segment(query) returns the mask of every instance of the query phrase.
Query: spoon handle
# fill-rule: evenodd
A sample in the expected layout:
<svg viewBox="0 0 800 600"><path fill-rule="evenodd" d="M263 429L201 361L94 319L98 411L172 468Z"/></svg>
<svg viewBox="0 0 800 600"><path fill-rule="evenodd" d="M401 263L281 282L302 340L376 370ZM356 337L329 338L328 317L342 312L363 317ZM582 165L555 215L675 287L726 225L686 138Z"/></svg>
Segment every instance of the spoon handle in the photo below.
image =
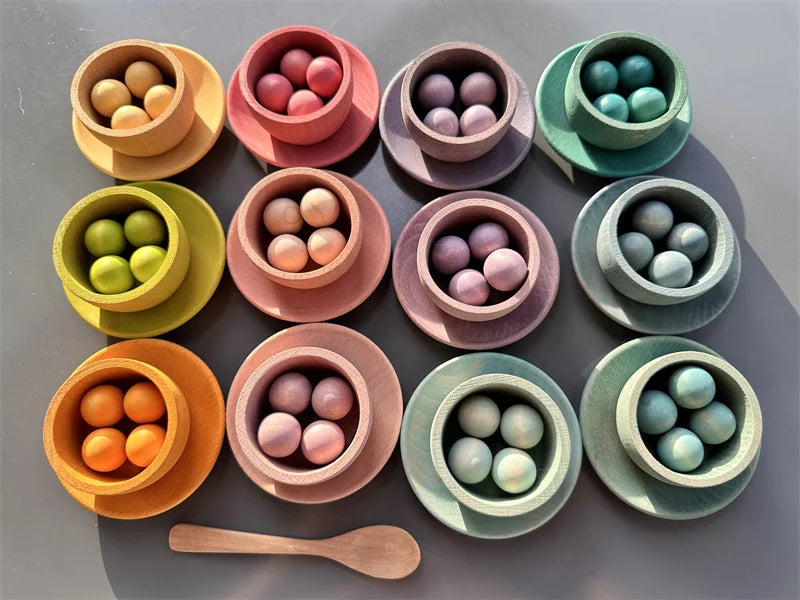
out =
<svg viewBox="0 0 800 600"><path fill-rule="evenodd" d="M177 524L171 528L169 536L169 544L171 549L178 552L201 553L227 553L324 555L323 545L317 540L306 540L216 528L191 524Z"/></svg>

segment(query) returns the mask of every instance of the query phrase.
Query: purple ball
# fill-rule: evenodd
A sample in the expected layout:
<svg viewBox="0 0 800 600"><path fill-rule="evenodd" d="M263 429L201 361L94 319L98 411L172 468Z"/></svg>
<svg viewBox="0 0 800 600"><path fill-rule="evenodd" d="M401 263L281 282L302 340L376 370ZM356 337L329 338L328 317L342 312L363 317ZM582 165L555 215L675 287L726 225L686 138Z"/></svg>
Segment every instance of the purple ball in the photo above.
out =
<svg viewBox="0 0 800 600"><path fill-rule="evenodd" d="M460 118L460 128L462 136L469 136L478 134L488 129L497 122L497 118L490 107L480 104L475 104L466 109L462 114Z"/></svg>
<svg viewBox="0 0 800 600"><path fill-rule="evenodd" d="M459 120L455 113L448 108L442 107L438 107L431 110L426 116L423 121L425 125L434 131L442 135L455 137L459 135Z"/></svg>
<svg viewBox="0 0 800 600"><path fill-rule="evenodd" d="M462 238L452 235L448 235L440 238L435 242L431 250L430 260L435 270L444 275L451 275L467 267L470 259L470 250L468 245Z"/></svg>
<svg viewBox="0 0 800 600"><path fill-rule="evenodd" d="M290 455L297 450L301 441L301 427L297 419L292 415L282 412L275 412L266 416L259 426L257 434L259 446L266 455L277 458L282 458Z"/></svg>
<svg viewBox="0 0 800 600"><path fill-rule="evenodd" d="M495 80L488 74L484 72L475 72L466 77L461 84L459 91L460 98L464 105L468 107L477 104L489 106L495 101L497 93L497 86Z"/></svg>
<svg viewBox="0 0 800 600"><path fill-rule="evenodd" d="M454 274L449 283L448 292L453 299L466 304L476 306L481 306L486 302L489 296L490 292L489 286L484 276L478 271L474 269L464 269Z"/></svg>
<svg viewBox="0 0 800 600"><path fill-rule="evenodd" d="M483 266L483 273L490 286L499 291L509 292L518 288L528 275L528 269L524 258L517 251L507 248L501 248L491 253L487 258Z"/></svg>
<svg viewBox="0 0 800 600"><path fill-rule="evenodd" d="M452 105L455 97L455 89L450 79L444 75L440 74L431 74L424 79L420 84L417 90L417 96L419 101L425 109L430 109L438 107L448 107Z"/></svg>
<svg viewBox="0 0 800 600"><path fill-rule="evenodd" d="M479 261L483 261L495 250L508 247L509 242L509 238L508 234L504 228L498 224L493 222L486 222L475 227L470 234L468 238L468 244L473 257Z"/></svg>

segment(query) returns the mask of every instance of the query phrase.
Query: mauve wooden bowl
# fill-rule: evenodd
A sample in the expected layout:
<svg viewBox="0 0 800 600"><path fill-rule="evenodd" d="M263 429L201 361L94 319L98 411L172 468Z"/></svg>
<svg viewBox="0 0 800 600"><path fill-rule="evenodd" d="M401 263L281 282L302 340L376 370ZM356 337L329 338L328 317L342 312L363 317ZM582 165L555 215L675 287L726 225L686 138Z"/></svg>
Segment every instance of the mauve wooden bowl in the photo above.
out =
<svg viewBox="0 0 800 600"><path fill-rule="evenodd" d="M535 286L540 263L539 245L532 227L523 216L505 204L489 199L463 199L447 205L436 213L426 224L420 236L416 257L418 274L425 290L436 306L450 315L466 321L488 321L505 316L523 303ZM510 247L519 252L527 262L528 276L511 296L499 303L481 306L474 306L454 300L442 287L450 277L442 276L434 277L429 261L431 249L437 239L450 233L461 234L465 240L471 228L483 222L495 222L503 226L509 235ZM442 286L436 281L440 277Z"/></svg>
<svg viewBox="0 0 800 600"><path fill-rule="evenodd" d="M143 157L158 155L166 152L179 144L189 133L195 117L193 91L180 61L170 50L159 44L145 40L134 39L115 42L101 48L88 57L77 70L72 81L70 96L73 110L80 122L96 137L114 150L130 156ZM169 106L161 115L144 125L133 129L117 130L110 128L109 119L99 114L92 105L90 97L93 86L102 79L110 78L124 81L124 72L130 64L140 60L150 62L160 69L166 82L174 84L175 94Z"/></svg>
<svg viewBox="0 0 800 600"><path fill-rule="evenodd" d="M262 271L270 280L287 287L299 289L319 288L335 281L348 271L359 255L363 238L361 212L353 194L343 182L331 174L321 170L303 167L296 167L281 170L269 175L257 183L248 193L238 211L237 230L242 247L250 261ZM326 188L335 194L340 201L341 213L334 226L343 233L349 228L346 245L335 259L326 265L318 267L310 258L306 270L294 273L279 270L269 264L266 253L269 242L273 237L266 229L263 222L263 210L268 203L276 198L289 197L298 202L306 191L317 187Z"/></svg>
<svg viewBox="0 0 800 600"><path fill-rule="evenodd" d="M239 67L239 86L245 101L255 117L272 136L287 143L298 145L312 145L327 139L343 125L352 108L354 84L350 55L341 40L324 30L308 26L287 26L270 32L255 42L245 55ZM257 101L255 94L256 83L264 75L271 72L279 73L280 60L287 51L296 48L307 50L314 56L325 55L334 59L342 69L342 81L336 94L319 110L307 115L289 116L268 110Z"/></svg>
<svg viewBox="0 0 800 600"><path fill-rule="evenodd" d="M513 517L536 510L550 500L564 482L569 465L571 444L567 423L561 411L549 395L529 380L510 374L498 373L481 375L468 379L456 387L445 397L434 416L430 432L430 450L434 469L448 489L461 504L481 514L498 517ZM513 403L528 403L539 412L544 422L545 432L541 442L527 452L535 455L537 478L532 488L522 494L511 495L499 490L489 476L482 482L466 487L457 481L448 468L446 460L446 452L458 438L466 436L458 425L455 411L459 403L467 397L477 393L484 394L494 399L498 396L513 399Z"/></svg>
<svg viewBox="0 0 800 600"><path fill-rule="evenodd" d="M688 81L683 64L670 48L655 38L644 34L632 32L612 32L598 37L587 43L576 56L568 73L564 90L565 110L570 124L582 139L598 147L611 150L626 150L639 147L653 140L669 127L684 107L688 97ZM666 112L655 120L642 123L622 122L605 115L595 108L584 92L581 82L581 75L585 66L596 60L609 60L615 64L629 56L638 54L649 58L653 64L656 76L653 85L664 93L668 103Z"/></svg>
<svg viewBox="0 0 800 600"><path fill-rule="evenodd" d="M101 309L116 312L136 312L152 308L169 298L182 283L188 270L190 259L190 242L186 231L179 218L170 206L152 192L134 186L116 186L99 190L83 198L70 209L60 223L55 235L53 245L53 258L56 271L66 289L87 302ZM140 209L152 210L162 217L166 225L168 237L167 252L162 265L152 278L126 292L117 294L102 294L95 291L89 280L90 264L95 260L85 247L84 236L87 227L94 221L104 218L115 218L121 221L130 213Z"/></svg>
<svg viewBox="0 0 800 600"><path fill-rule="evenodd" d="M144 362L125 358L108 358L91 363L76 370L61 386L53 397L45 417L43 433L44 449L51 466L61 481L80 491L101 496L125 494L139 490L156 482L170 470L184 451L191 427L189 409L184 395L172 379L159 369ZM147 379L157 386L166 403L166 438L159 452L151 464L143 469L127 461L117 470L106 473L97 472L86 466L82 459L81 448L85 437L93 428L83 421L80 411L81 399L91 388L105 383L131 384Z"/></svg>
<svg viewBox="0 0 800 600"><path fill-rule="evenodd" d="M425 154L446 162L465 162L483 156L500 141L508 130L517 107L518 95L517 78L505 60L493 51L480 45L466 42L450 42L433 47L418 56L405 72L401 88L401 114L410 136ZM495 124L484 131L470 136L444 136L427 127L416 111L418 104L414 99L418 85L429 74L455 72L466 74L477 71L484 71L493 77L497 85L498 96L493 105L496 114L502 109Z"/></svg>
<svg viewBox="0 0 800 600"><path fill-rule="evenodd" d="M311 486L328 480L344 472L356 460L366 444L372 424L371 400L366 382L355 366L339 354L323 348L307 346L294 348L277 353L259 365L247 379L238 396L233 429L228 431L228 435L235 437L243 452L238 459L247 461L254 468L272 481L295 486ZM346 445L342 454L328 465L314 466L301 456L299 448L291 457L281 458L268 457L260 448L257 437L258 427L263 418L272 411L267 396L270 385L280 375L290 371L335 373L348 381L354 391L355 401L353 407L346 417L336 422L344 432Z"/></svg>
<svg viewBox="0 0 800 600"><path fill-rule="evenodd" d="M641 182L623 192L604 215L596 239L597 258L604 276L617 291L631 299L648 305L672 305L692 300L704 294L717 285L728 272L732 264L736 242L734 230L723 210L711 196L696 186L679 180L659 178ZM681 288L669 288L653 283L634 270L623 256L619 246L620 224L638 203L651 199L664 201L676 216L674 224L686 221L694 222L705 230L709 238L709 248L705 255L693 265L693 275L688 286Z"/></svg>
<svg viewBox="0 0 800 600"><path fill-rule="evenodd" d="M734 479L746 470L757 456L760 448L762 431L762 419L759 402L753 389L741 373L723 359L703 352L686 351L667 354L652 360L641 367L629 378L619 395L616 411L616 425L621 443L629 457L647 474L665 483L688 488L706 488L722 485ZM720 445L705 445L705 457L698 468L688 473L678 473L663 465L645 444L637 424L637 409L639 398L654 376L666 375L674 369L687 365L699 366L709 372L715 380L716 388L715 399L728 406L736 415L736 430L732 438Z"/></svg>

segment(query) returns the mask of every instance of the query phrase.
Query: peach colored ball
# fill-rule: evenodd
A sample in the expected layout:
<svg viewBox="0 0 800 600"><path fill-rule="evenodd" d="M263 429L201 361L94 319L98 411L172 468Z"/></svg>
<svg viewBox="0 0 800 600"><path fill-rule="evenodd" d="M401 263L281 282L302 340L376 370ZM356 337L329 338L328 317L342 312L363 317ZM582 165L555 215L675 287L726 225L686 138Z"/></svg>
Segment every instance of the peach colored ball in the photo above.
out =
<svg viewBox="0 0 800 600"><path fill-rule="evenodd" d="M96 83L91 90L90 99L93 106L97 112L106 117L111 117L116 110L122 106L132 104L132 97L130 91L122 82L115 79L105 79Z"/></svg>
<svg viewBox="0 0 800 600"><path fill-rule="evenodd" d="M483 274L474 269L463 269L455 274L451 279L448 288L448 293L453 299L466 304L474 306L481 306L487 301L490 293L490 288Z"/></svg>
<svg viewBox="0 0 800 600"><path fill-rule="evenodd" d="M290 99L294 91L291 83L285 76L275 73L268 73L260 78L256 85L256 97L259 103L270 111L278 113L285 113Z"/></svg>
<svg viewBox="0 0 800 600"><path fill-rule="evenodd" d="M276 237L270 242L267 252L267 259L270 265L277 269L285 272L296 273L302 271L308 261L308 252L305 244L301 239L294 235L290 234L281 234Z"/></svg>
<svg viewBox="0 0 800 600"><path fill-rule="evenodd" d="M272 235L289 234L296 234L302 229L303 223L300 207L297 202L288 198L276 198L267 203L263 212L263 221L266 228Z"/></svg>
<svg viewBox="0 0 800 600"><path fill-rule="evenodd" d="M326 227L332 225L337 219L340 213L340 205L338 197L331 191L325 188L312 188L303 195L300 204L300 209L303 217L307 223L313 227Z"/></svg>
<svg viewBox="0 0 800 600"><path fill-rule="evenodd" d="M335 421L343 418L350 412L354 401L354 393L349 383L341 377L331 376L321 380L313 389L311 402L313 410L320 418Z"/></svg>
<svg viewBox="0 0 800 600"><path fill-rule="evenodd" d="M331 463L341 455L345 446L345 439L341 428L333 422L325 420L317 420L307 426L302 435L301 450L306 459L317 465L325 465Z"/></svg>
<svg viewBox="0 0 800 600"><path fill-rule="evenodd" d="M259 425L257 433L258 443L263 452L269 457L281 458L291 455L299 447L302 434L302 430L299 422L293 415L283 412L275 412L266 416Z"/></svg>
<svg viewBox="0 0 800 600"><path fill-rule="evenodd" d="M320 97L310 90L302 89L295 92L290 98L287 107L287 114L290 116L302 116L310 114L322 108L324 104Z"/></svg>
<svg viewBox="0 0 800 600"><path fill-rule="evenodd" d="M346 244L346 239L342 233L331 227L325 227L314 231L309 237L307 245L310 258L316 263L321 266L327 265L335 259L342 251Z"/></svg>
<svg viewBox="0 0 800 600"><path fill-rule="evenodd" d="M281 375L274 380L269 388L268 399L271 406L276 411L297 415L305 410L311 402L312 386L308 378L299 372L290 371Z"/></svg>
<svg viewBox="0 0 800 600"><path fill-rule="evenodd" d="M161 71L152 63L145 61L135 61L128 66L124 75L124 80L126 85L134 96L139 98L143 98L148 90L152 87L156 85L162 84L164 80Z"/></svg>
<svg viewBox="0 0 800 600"><path fill-rule="evenodd" d="M515 290L526 279L528 272L527 265L524 258L517 251L507 248L501 248L491 253L483 264L483 272L489 285L498 291L507 292Z"/></svg>
<svg viewBox="0 0 800 600"><path fill-rule="evenodd" d="M318 56L311 61L306 72L306 80L310 89L317 94L325 98L330 98L334 96L338 90L342 81L343 75L341 67L333 58L326 56Z"/></svg>
<svg viewBox="0 0 800 600"><path fill-rule="evenodd" d="M475 104L466 109L461 115L460 120L460 131L463 136L469 136L478 134L492 127L497 121L495 113L487 106L479 104Z"/></svg>
<svg viewBox="0 0 800 600"><path fill-rule="evenodd" d="M170 105L175 95L176 91L174 87L164 84L160 84L150 88L146 93L144 99L144 107L149 116L153 119L155 119L165 112Z"/></svg>
<svg viewBox="0 0 800 600"><path fill-rule="evenodd" d="M136 128L147 124L151 122L150 116L141 108L131 105L124 105L117 109L113 114L111 118L111 128L116 130Z"/></svg>
<svg viewBox="0 0 800 600"><path fill-rule="evenodd" d="M307 85L306 76L307 69L313 58L306 50L300 49L291 49L281 58L279 70L281 74L288 79L295 88L305 87Z"/></svg>

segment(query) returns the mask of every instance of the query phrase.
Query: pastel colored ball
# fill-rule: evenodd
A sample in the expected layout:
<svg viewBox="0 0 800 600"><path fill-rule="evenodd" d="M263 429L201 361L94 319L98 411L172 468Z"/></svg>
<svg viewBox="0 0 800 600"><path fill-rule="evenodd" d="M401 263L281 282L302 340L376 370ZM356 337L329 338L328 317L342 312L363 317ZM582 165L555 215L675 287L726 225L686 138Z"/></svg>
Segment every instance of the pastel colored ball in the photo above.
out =
<svg viewBox="0 0 800 600"><path fill-rule="evenodd" d="M334 224L340 213L340 203L338 198L333 192L326 188L317 187L311 189L304 194L300 203L300 208L303 219L313 227L326 227Z"/></svg>
<svg viewBox="0 0 800 600"><path fill-rule="evenodd" d="M436 107L428 112L423 121L424 125L441 135L454 137L458 136L460 132L459 123L459 119L451 109L444 107Z"/></svg>
<svg viewBox="0 0 800 600"><path fill-rule="evenodd" d="M262 214L264 224L269 233L273 235L278 235L286 233L291 234L296 234L302 229L304 221L302 217L300 206L297 202L288 198L276 198L267 203Z"/></svg>
<svg viewBox="0 0 800 600"><path fill-rule="evenodd" d="M624 59L618 66L619 85L624 89L631 91L644 87L649 86L653 83L655 73L653 64L649 59L641 55L633 55Z"/></svg>
<svg viewBox="0 0 800 600"><path fill-rule="evenodd" d="M121 81L114 79L105 79L96 83L91 90L90 97L91 104L98 113L106 117L111 117L118 108L132 103L132 97L129 89Z"/></svg>
<svg viewBox="0 0 800 600"><path fill-rule="evenodd" d="M307 245L309 257L318 265L324 266L330 263L340 255L346 245L347 241L344 235L336 229L331 227L326 227L313 231L308 239Z"/></svg>
<svg viewBox="0 0 800 600"><path fill-rule="evenodd" d="M306 89L302 89L293 93L288 102L287 107L287 112L288 116L304 116L315 112L321 109L324 105L322 99L313 92Z"/></svg>
<svg viewBox="0 0 800 600"><path fill-rule="evenodd" d="M667 236L673 226L674 218L672 211L666 203L658 200L648 200L643 202L634 209L632 216L632 225L635 230L645 235L652 240L658 240Z"/></svg>
<svg viewBox="0 0 800 600"><path fill-rule="evenodd" d="M307 69L306 78L309 88L315 93L324 98L330 98L334 96L339 88L343 78L343 73L341 67L333 58L326 56L318 56L312 60Z"/></svg>
<svg viewBox="0 0 800 600"><path fill-rule="evenodd" d="M284 458L295 452L300 445L302 430L299 422L293 415L283 412L273 412L266 416L259 425L257 432L258 443L262 451L268 456L276 458Z"/></svg>
<svg viewBox="0 0 800 600"><path fill-rule="evenodd" d="M104 428L96 429L87 435L82 444L81 453L84 463L91 469L98 472L111 472L122 466L126 460L125 448L126 436L116 428L106 427Z"/></svg>
<svg viewBox="0 0 800 600"><path fill-rule="evenodd" d="M700 466L704 457L704 448L701 439L691 431L680 427L675 427L659 438L656 448L659 461L668 468L679 473L688 473Z"/></svg>
<svg viewBox="0 0 800 600"><path fill-rule="evenodd" d="M529 405L525 404L518 404L510 407L503 412L500 423L500 430L502 438L511 446L522 449L528 449L537 445L541 440L544 434L544 423L539 412Z"/></svg>
<svg viewBox="0 0 800 600"><path fill-rule="evenodd" d="M732 410L726 405L716 401L712 401L706 406L692 412L690 416L689 427L705 444L714 445L724 443L732 437L736 429L736 419Z"/></svg>
<svg viewBox="0 0 800 600"><path fill-rule="evenodd" d="M106 427L114 425L124 417L123 400L124 395L121 389L116 386L108 384L102 384L92 388L83 395L80 405L80 413L85 422L94 427Z"/></svg>
<svg viewBox="0 0 800 600"><path fill-rule="evenodd" d="M629 108L626 100L620 95L613 93L608 93L600 96L594 100L593 105L602 113L612 119L623 122L627 122L629 117Z"/></svg>
<svg viewBox="0 0 800 600"><path fill-rule="evenodd" d="M652 243L648 237L641 233L637 232L629 232L619 236L618 241L621 253L630 266L636 271L641 271L649 264L654 255L654 248Z"/></svg>
<svg viewBox="0 0 800 600"><path fill-rule="evenodd" d="M354 393L352 388L346 380L338 376L330 376L319 381L312 391L311 404L314 411L320 418L333 421L342 420L350 411L354 403Z"/></svg>
<svg viewBox="0 0 800 600"><path fill-rule="evenodd" d="M163 247L152 245L148 245L136 249L132 254L130 258L130 268L136 280L143 283L152 278L158 271L161 267L167 255L167 251Z"/></svg>
<svg viewBox="0 0 800 600"><path fill-rule="evenodd" d="M306 75L308 67L313 59L312 55L304 49L292 49L285 53L280 62L279 70L282 75L288 79L295 88L301 88L307 86Z"/></svg>
<svg viewBox="0 0 800 600"><path fill-rule="evenodd" d="M417 97L420 103L424 108L429 110L438 107L447 107L451 106L455 98L455 90L452 81L444 75L438 73L429 75L422 80L417 89Z"/></svg>
<svg viewBox="0 0 800 600"><path fill-rule="evenodd" d="M463 136L469 136L479 134L493 126L498 121L493 110L486 105L476 104L467 108L461 115L459 123L460 131Z"/></svg>
<svg viewBox="0 0 800 600"><path fill-rule="evenodd" d="M716 391L715 381L712 375L706 370L698 366L688 365L677 369L669 376L667 384L669 394L679 406L689 409L699 409L709 404L714 398Z"/></svg>
<svg viewBox="0 0 800 600"><path fill-rule="evenodd" d="M88 251L95 257L99 257L107 255L119 255L123 253L127 244L122 225L117 221L110 219L100 219L92 223L88 226L84 235L84 243Z"/></svg>
<svg viewBox="0 0 800 600"><path fill-rule="evenodd" d="M130 462L140 467L147 467L153 462L159 453L162 447L166 437L166 430L159 425L152 423L137 426L128 436L125 445L125 452L127 457Z"/></svg>
<svg viewBox="0 0 800 600"><path fill-rule="evenodd" d="M124 76L125 84L134 96L143 99L149 89L164 82L163 76L159 68L147 61L136 61L129 65L126 70Z"/></svg>
<svg viewBox="0 0 800 600"><path fill-rule="evenodd" d="M145 110L152 119L155 119L162 115L169 107L175 95L176 91L174 87L164 84L160 84L152 87L146 92L143 103Z"/></svg>
<svg viewBox="0 0 800 600"><path fill-rule="evenodd" d="M528 276L528 266L521 254L509 248L502 248L492 252L486 259L483 266L483 273L490 286L498 291L509 292L516 290Z"/></svg>
<svg viewBox="0 0 800 600"><path fill-rule="evenodd" d="M310 462L316 465L326 465L337 459L345 449L345 437L340 427L331 421L319 420L311 423L303 432L301 440L301 450L305 458Z"/></svg>
<svg viewBox="0 0 800 600"><path fill-rule="evenodd" d="M591 98L614 92L618 84L619 78L617 70L611 62L603 60L599 60L591 63L585 67L581 76L581 82L584 93Z"/></svg>
<svg viewBox="0 0 800 600"><path fill-rule="evenodd" d="M143 108L131 105L125 105L118 108L112 115L110 124L112 129L119 130L123 130L132 129L146 125L151 122L151 118Z"/></svg>
<svg viewBox="0 0 800 600"><path fill-rule="evenodd" d="M459 89L459 96L463 104L468 107L477 104L489 106L495 101L497 94L497 86L494 78L484 72L474 72L467 76L462 82Z"/></svg>
<svg viewBox="0 0 800 600"><path fill-rule="evenodd" d="M495 455L492 466L492 478L498 487L507 493L518 494L525 492L531 488L536 481L537 469L534 461L530 455L523 451L516 448L505 448Z"/></svg>
<svg viewBox="0 0 800 600"><path fill-rule="evenodd" d="M487 396L482 394L473 394L460 402L457 411L457 418L460 428L468 435L477 438L486 438L494 434L500 425L501 414L497 404Z"/></svg>
<svg viewBox="0 0 800 600"><path fill-rule="evenodd" d="M96 291L102 294L117 294L126 292L134 286L134 278L127 260L119 256L112 255L108 255L99 258L94 261L90 267L89 276L90 282Z"/></svg>
<svg viewBox="0 0 800 600"><path fill-rule="evenodd" d="M705 230L697 224L689 222L683 222L674 226L667 237L667 247L671 250L680 252L689 258L690 261L694 262L702 258L706 253L709 247L709 238Z"/></svg>
<svg viewBox="0 0 800 600"><path fill-rule="evenodd" d="M295 273L302 271L305 267L308 261L308 251L305 242L296 236L291 234L281 234L274 238L270 243L267 250L267 259L269 264L273 267L281 271Z"/></svg>
<svg viewBox="0 0 800 600"><path fill-rule="evenodd" d="M282 374L273 381L268 392L269 405L276 411L296 415L304 411L309 405L311 401L312 389L311 383L306 376L298 372L291 371Z"/></svg>
<svg viewBox="0 0 800 600"><path fill-rule="evenodd" d="M466 304L474 306L481 306L488 300L490 292L489 286L484 276L479 271L467 268L455 273L451 279L448 286L448 294L457 301Z"/></svg>
<svg viewBox="0 0 800 600"><path fill-rule="evenodd" d="M646 390L641 394L637 406L637 423L639 430L643 433L653 435L663 434L671 429L677 421L678 413L677 406L670 396L659 390Z"/></svg>
<svg viewBox="0 0 800 600"><path fill-rule="evenodd" d="M674 289L686 287L691 281L693 274L692 262L682 253L669 250L658 254L653 258L648 267L648 279L653 283L660 286Z"/></svg>
<svg viewBox="0 0 800 600"><path fill-rule="evenodd" d="M471 437L465 437L456 441L451 447L447 457L447 464L450 471L457 480L465 484L474 484L484 480L492 470L492 453L486 443L481 440Z"/></svg>
<svg viewBox="0 0 800 600"><path fill-rule="evenodd" d="M151 381L141 381L131 386L125 393L123 400L123 408L126 415L132 422L144 424L157 421L163 417L167 411L166 403L161 392L155 384Z"/></svg>
<svg viewBox="0 0 800 600"><path fill-rule="evenodd" d="M145 209L141 209L129 214L125 221L123 227L126 239L134 246L138 247L148 245L162 245L165 241L167 237L167 227L162 217L153 211Z"/></svg>
<svg viewBox="0 0 800 600"><path fill-rule="evenodd" d="M653 87L643 87L636 90L628 96L627 100L630 116L630 121L636 123L642 123L651 121L656 119L663 115L667 109L667 102L663 92Z"/></svg>
<svg viewBox="0 0 800 600"><path fill-rule="evenodd" d="M452 235L447 235L436 240L431 249L430 260L432 265L437 272L444 275L451 275L467 267L470 260L470 250L468 244L460 237Z"/></svg>
<svg viewBox="0 0 800 600"><path fill-rule="evenodd" d="M289 100L294 92L291 82L283 75L276 73L268 73L261 77L257 82L255 91L258 102L267 109L273 112L280 113L285 113L288 106Z"/></svg>
<svg viewBox="0 0 800 600"><path fill-rule="evenodd" d="M483 261L493 252L498 249L508 247L509 241L509 236L505 229L499 224L492 222L487 222L479 225L474 228L469 235L468 240L468 244L473 257L477 260Z"/></svg>

